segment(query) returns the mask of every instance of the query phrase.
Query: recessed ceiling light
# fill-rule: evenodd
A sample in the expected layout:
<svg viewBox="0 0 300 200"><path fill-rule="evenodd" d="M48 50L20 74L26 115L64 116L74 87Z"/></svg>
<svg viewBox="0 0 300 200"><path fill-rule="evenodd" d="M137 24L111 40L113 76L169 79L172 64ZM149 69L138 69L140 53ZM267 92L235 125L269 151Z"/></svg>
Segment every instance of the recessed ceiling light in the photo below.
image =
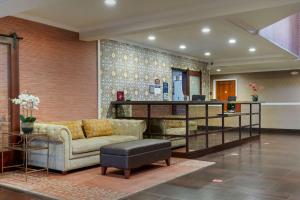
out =
<svg viewBox="0 0 300 200"><path fill-rule="evenodd" d="M153 35L149 35L148 38L148 40L152 41L156 40L156 37Z"/></svg>
<svg viewBox="0 0 300 200"><path fill-rule="evenodd" d="M232 38L228 40L228 43L231 44L236 44L237 40L236 42L236 39Z"/></svg>
<svg viewBox="0 0 300 200"><path fill-rule="evenodd" d="M208 57L209 56L211 56L211 53L209 52L205 52L204 55Z"/></svg>
<svg viewBox="0 0 300 200"><path fill-rule="evenodd" d="M256 48L252 47L250 47L249 50L249 52L256 52Z"/></svg>
<svg viewBox="0 0 300 200"><path fill-rule="evenodd" d="M221 72L221 69L216 69L217 72Z"/></svg>
<svg viewBox="0 0 300 200"><path fill-rule="evenodd" d="M186 49L186 45L182 44L178 47L183 50Z"/></svg>
<svg viewBox="0 0 300 200"><path fill-rule="evenodd" d="M295 76L299 74L299 72L297 71L293 71L289 73L294 76Z"/></svg>
<svg viewBox="0 0 300 200"><path fill-rule="evenodd" d="M117 0L106 0L104 1L105 5L106 5L110 7L112 7L116 5L117 4Z"/></svg>
<svg viewBox="0 0 300 200"><path fill-rule="evenodd" d="M202 27L202 31L201 29L202 33L207 33L205 34L210 33L211 29L208 27L204 27L203 29Z"/></svg>

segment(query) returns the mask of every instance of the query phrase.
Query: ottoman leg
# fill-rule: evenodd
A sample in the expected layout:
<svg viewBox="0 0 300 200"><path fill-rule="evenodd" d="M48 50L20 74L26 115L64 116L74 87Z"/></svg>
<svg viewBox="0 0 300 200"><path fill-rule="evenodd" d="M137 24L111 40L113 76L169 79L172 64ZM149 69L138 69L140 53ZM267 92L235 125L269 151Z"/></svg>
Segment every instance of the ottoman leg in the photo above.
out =
<svg viewBox="0 0 300 200"><path fill-rule="evenodd" d="M124 175L126 179L129 179L130 177L131 170L129 169L124 169Z"/></svg>
<svg viewBox="0 0 300 200"><path fill-rule="evenodd" d="M166 161L166 165L169 166L170 166L170 158L169 158L164 161Z"/></svg>
<svg viewBox="0 0 300 200"><path fill-rule="evenodd" d="M102 175L106 175L107 167L101 167L101 173Z"/></svg>

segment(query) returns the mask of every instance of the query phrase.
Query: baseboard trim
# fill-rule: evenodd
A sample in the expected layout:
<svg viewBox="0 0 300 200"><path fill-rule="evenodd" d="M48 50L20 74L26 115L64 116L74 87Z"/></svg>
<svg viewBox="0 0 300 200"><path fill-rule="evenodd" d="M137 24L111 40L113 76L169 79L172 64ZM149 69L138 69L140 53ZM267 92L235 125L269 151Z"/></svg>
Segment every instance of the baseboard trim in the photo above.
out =
<svg viewBox="0 0 300 200"><path fill-rule="evenodd" d="M287 134L300 135L300 129L286 129L270 128L261 128L261 134ZM222 127L216 126L210 126L209 125L208 130L217 130L221 128ZM260 130L256 127L252 127L253 131L257 131ZM205 129L205 126L198 126L199 129ZM244 128L241 130L251 130L248 128ZM227 128L235 128L233 127L224 127ZM238 127L234 127L236 128L237 131L238 129Z"/></svg>
<svg viewBox="0 0 300 200"><path fill-rule="evenodd" d="M285 134L296 135L300 135L300 130L298 129L280 129L266 128L262 128L261 130L261 134L264 134L262 135L267 134L265 135L274 134Z"/></svg>

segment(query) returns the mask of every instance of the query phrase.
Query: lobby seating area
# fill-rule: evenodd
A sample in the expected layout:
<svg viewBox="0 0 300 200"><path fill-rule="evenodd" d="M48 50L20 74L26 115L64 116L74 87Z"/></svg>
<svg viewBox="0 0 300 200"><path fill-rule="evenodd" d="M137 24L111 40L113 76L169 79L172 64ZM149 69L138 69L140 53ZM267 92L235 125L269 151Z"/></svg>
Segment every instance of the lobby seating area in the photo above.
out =
<svg viewBox="0 0 300 200"><path fill-rule="evenodd" d="M105 145L138 140L143 138L143 134L146 128L145 122L140 120L131 121L127 120L118 120L114 119L110 120L103 120L89 120L61 122L54 122L50 124L35 124L34 132L39 133L47 133L50 138L50 149L49 167L50 169L59 171L64 173L71 170L98 165L100 162L100 148ZM29 157L29 164L35 166L45 166L47 160L47 156L46 152L32 152ZM37 145L46 145L46 141L33 141ZM87 129L91 130L91 134L85 136L83 132L87 133ZM77 132L81 132L81 136L78 136Z"/></svg>
<svg viewBox="0 0 300 200"><path fill-rule="evenodd" d="M188 0L35 0L0 0L0 199L57 200L149 200L299 200L299 177L300 157L298 151L300 123L300 15L300 0L253 0L249 1L225 0L220 1Z"/></svg>

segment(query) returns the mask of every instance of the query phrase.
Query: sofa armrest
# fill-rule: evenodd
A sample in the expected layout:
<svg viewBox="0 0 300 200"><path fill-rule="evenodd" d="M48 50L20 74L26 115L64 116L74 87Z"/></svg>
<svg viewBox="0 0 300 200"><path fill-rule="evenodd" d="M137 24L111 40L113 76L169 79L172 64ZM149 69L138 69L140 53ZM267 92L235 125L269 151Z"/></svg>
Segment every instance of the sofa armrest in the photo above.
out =
<svg viewBox="0 0 300 200"><path fill-rule="evenodd" d="M49 145L49 168L61 171L66 171L70 168L70 164L69 159L70 161L72 151L71 150L71 146L72 138L70 130L65 126L60 125L50 124L35 123L34 130L33 134L37 133L41 133L48 134L50 142ZM46 162L46 155L44 151L34 151L29 156L29 163L34 166L44 166ZM34 141L37 145L46 145L45 139L40 138Z"/></svg>
<svg viewBox="0 0 300 200"><path fill-rule="evenodd" d="M131 120L113 119L108 120L111 121L114 135L130 135L135 136L139 139L143 139L143 133L145 132L146 128L146 122L143 120Z"/></svg>
<svg viewBox="0 0 300 200"><path fill-rule="evenodd" d="M72 140L72 137L70 131L66 126L50 124L35 123L34 126L34 130L33 134L38 133L44 133L48 134L50 142L62 143L65 143L70 144Z"/></svg>

